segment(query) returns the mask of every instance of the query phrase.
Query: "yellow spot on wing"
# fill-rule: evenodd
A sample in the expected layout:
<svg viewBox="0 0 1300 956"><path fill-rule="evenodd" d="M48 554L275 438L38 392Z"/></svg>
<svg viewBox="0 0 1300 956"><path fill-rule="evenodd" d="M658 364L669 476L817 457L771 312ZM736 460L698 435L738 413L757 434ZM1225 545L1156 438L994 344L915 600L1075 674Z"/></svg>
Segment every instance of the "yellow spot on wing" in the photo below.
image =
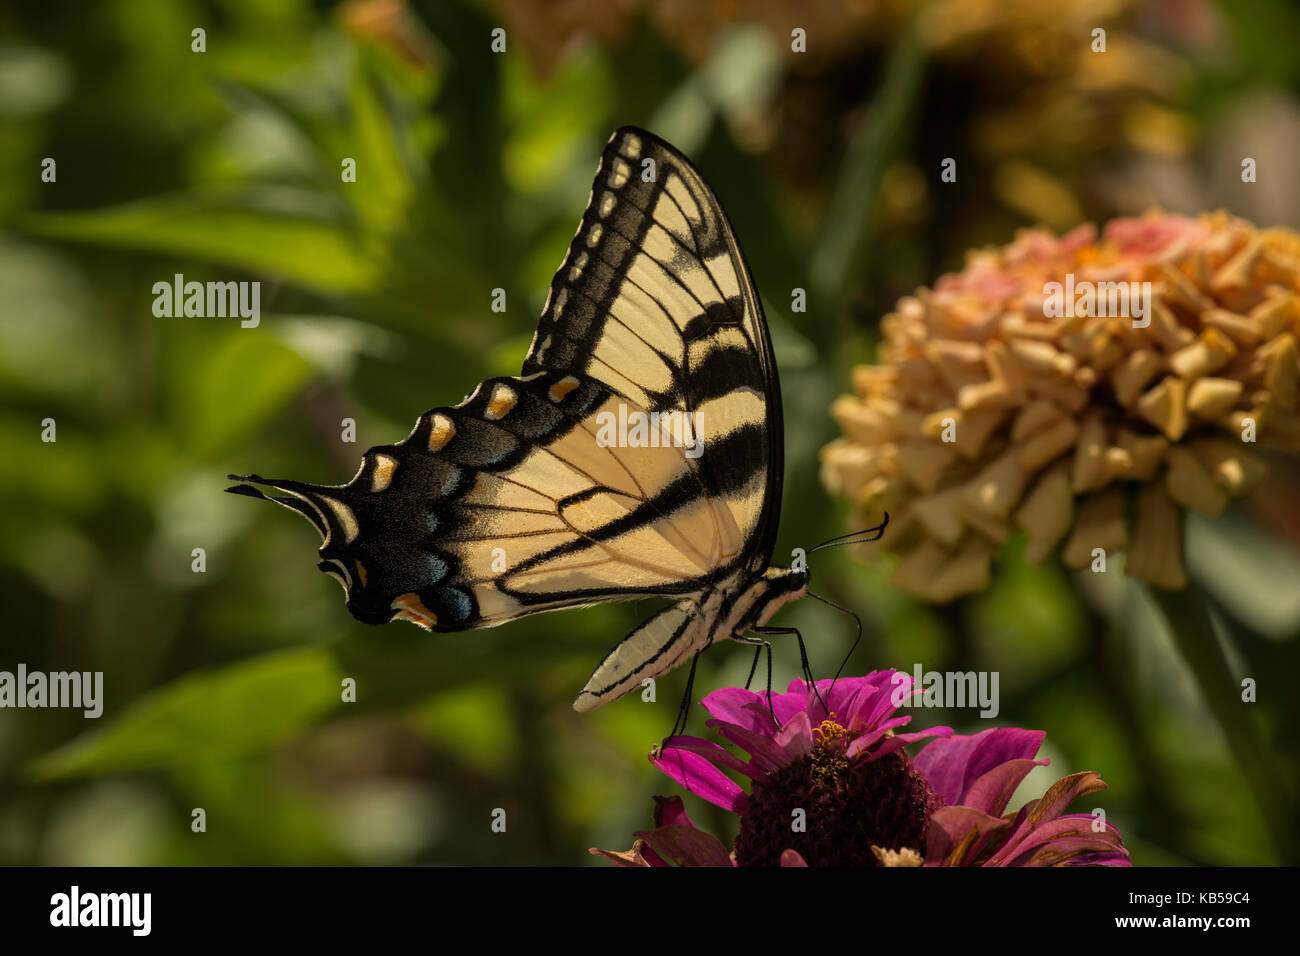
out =
<svg viewBox="0 0 1300 956"><path fill-rule="evenodd" d="M389 486L398 463L396 459L387 455L377 455L375 461L375 467L372 478L372 492L378 492L384 490Z"/></svg>
<svg viewBox="0 0 1300 956"><path fill-rule="evenodd" d="M394 599L391 604L391 608L398 611L397 618L415 623L430 630L437 624L437 615L425 607L416 593L412 592L400 596Z"/></svg>
<svg viewBox="0 0 1300 956"><path fill-rule="evenodd" d="M498 420L504 417L516 405L517 397L513 391L503 384L498 383L494 388L485 413L487 419Z"/></svg>
<svg viewBox="0 0 1300 956"><path fill-rule="evenodd" d="M548 395L553 402L559 402L571 392L580 384L578 378L571 376L567 376L553 384L548 391Z"/></svg>
<svg viewBox="0 0 1300 956"><path fill-rule="evenodd" d="M319 497L331 510L342 525L346 542L351 542L359 535L359 526L352 510L341 502L321 494Z"/></svg>
<svg viewBox="0 0 1300 956"><path fill-rule="evenodd" d="M430 451L439 451L448 443L455 434L455 427L453 422L444 415L436 414L433 419L428 445Z"/></svg>

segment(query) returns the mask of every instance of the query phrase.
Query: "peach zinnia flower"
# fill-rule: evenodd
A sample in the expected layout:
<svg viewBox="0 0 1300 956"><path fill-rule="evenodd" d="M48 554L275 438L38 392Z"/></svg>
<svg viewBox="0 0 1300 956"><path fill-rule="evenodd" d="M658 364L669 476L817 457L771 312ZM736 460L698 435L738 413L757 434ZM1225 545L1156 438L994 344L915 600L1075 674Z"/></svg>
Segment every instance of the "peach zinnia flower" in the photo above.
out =
<svg viewBox="0 0 1300 956"><path fill-rule="evenodd" d="M1262 445L1300 450L1300 347L1300 236L1283 229L1262 230L1222 212L1190 218L1153 211L1140 218L1111 221L1099 240L1089 224L1059 238L1041 231L1024 231L1007 247L973 253L963 271L903 299L884 321L880 364L853 370L854 395L838 398L831 411L845 434L822 450L824 484L854 502L857 522L888 509L894 522L893 548L901 557L893 583L913 595L941 603L987 585L991 558L1018 527L1027 535L1026 557L1039 564L1058 549L1067 566L1088 567L1098 554L1127 550L1126 572L1169 590L1186 586L1181 548L1180 507L1213 517L1263 479ZM1108 291L1123 283L1135 296L1121 315ZM1134 317L1141 285L1150 282L1146 314Z"/></svg>

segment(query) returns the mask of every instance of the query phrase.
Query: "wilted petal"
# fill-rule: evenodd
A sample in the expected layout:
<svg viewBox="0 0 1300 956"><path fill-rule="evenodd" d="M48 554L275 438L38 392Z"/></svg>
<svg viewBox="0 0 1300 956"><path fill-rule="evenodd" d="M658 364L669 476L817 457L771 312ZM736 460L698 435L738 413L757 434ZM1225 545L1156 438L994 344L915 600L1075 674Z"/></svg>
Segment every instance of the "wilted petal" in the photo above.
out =
<svg viewBox="0 0 1300 956"><path fill-rule="evenodd" d="M669 865L642 839L637 839L630 851L610 851L593 847L588 850L593 855L602 855L620 867L665 867Z"/></svg>
<svg viewBox="0 0 1300 956"><path fill-rule="evenodd" d="M669 825L647 832L637 832L637 836L642 838L669 863L679 866L703 866L730 867L734 865L726 848L717 838L706 832L693 827Z"/></svg>
<svg viewBox="0 0 1300 956"><path fill-rule="evenodd" d="M1057 817L1078 797L1107 788L1105 783L1097 773L1089 771L1073 774L1062 778L1052 785L1044 796L1033 803L1028 815L1028 821L1030 825Z"/></svg>
<svg viewBox="0 0 1300 956"><path fill-rule="evenodd" d="M1096 772L1082 772L1062 778L1053 784L1043 797L1026 805L1020 812L1003 848L995 854L994 860L998 862L1007 860L1011 855L1023 853L1023 847L1035 845L1040 841L1030 835L1057 821L1065 809L1078 797L1107 788L1104 782ZM1067 829L1080 823L1089 827L1093 818L1089 815L1069 815L1064 818ZM1056 828L1043 832L1057 832Z"/></svg>
<svg viewBox="0 0 1300 956"><path fill-rule="evenodd" d="M1006 828L1006 821L973 808L960 806L947 806L936 809L929 822L926 845L926 866L956 866L969 865L967 861L974 859L987 844L990 836Z"/></svg>
<svg viewBox="0 0 1300 956"><path fill-rule="evenodd" d="M1095 818L1088 814L1072 814L1049 821L1028 831L1012 834L1004 847L1000 848L990 860L990 865L1009 866L1052 866L1066 863L1079 854L1090 853L1110 854L1123 851L1118 831L1104 824L1102 830L1094 830Z"/></svg>

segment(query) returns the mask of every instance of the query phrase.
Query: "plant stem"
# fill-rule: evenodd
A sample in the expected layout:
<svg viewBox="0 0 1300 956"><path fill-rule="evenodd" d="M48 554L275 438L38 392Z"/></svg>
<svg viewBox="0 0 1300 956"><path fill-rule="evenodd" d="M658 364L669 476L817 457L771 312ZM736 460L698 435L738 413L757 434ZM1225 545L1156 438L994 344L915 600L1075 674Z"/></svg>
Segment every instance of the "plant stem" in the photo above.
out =
<svg viewBox="0 0 1300 956"><path fill-rule="evenodd" d="M1115 626L1093 606L1089 595L1076 587L1076 597L1095 643L1095 652L1087 656L1095 667L1096 679L1103 693L1112 704L1116 721L1131 747L1134 769L1142 785L1139 805L1144 827L1164 850L1190 860L1194 857L1182 844L1181 836L1187 829L1186 813L1172 799L1172 789L1157 746L1153 742L1150 724L1142 720L1135 696L1134 681L1124 679L1132 654Z"/></svg>
<svg viewBox="0 0 1300 956"><path fill-rule="evenodd" d="M1218 639L1205 598L1194 583L1181 592L1172 592L1152 587L1145 588L1165 617L1175 641L1198 684L1203 698L1224 732L1230 752L1237 763L1277 844L1277 852L1283 864L1296 865L1300 860L1300 848L1297 843L1295 809L1272 767L1274 761L1250 710L1252 706L1241 699L1240 684L1234 675Z"/></svg>

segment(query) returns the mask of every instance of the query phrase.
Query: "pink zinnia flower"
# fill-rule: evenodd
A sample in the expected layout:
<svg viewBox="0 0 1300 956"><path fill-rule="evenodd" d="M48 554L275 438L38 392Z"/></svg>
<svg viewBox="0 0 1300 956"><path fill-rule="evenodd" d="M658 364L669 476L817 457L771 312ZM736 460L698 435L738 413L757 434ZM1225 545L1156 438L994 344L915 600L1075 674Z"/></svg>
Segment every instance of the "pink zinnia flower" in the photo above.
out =
<svg viewBox="0 0 1300 956"><path fill-rule="evenodd" d="M717 838L695 827L678 798L656 798L655 829L638 833L633 849L624 853L593 849L623 866L697 865L914 865L953 866L1130 865L1117 829L1089 814L1063 814L1073 800L1107 786L1096 773L1077 773L1058 780L1043 797L1009 813L1005 809L1017 786L1034 767L1050 762L1035 757L1045 734L1014 728L993 728L974 735L956 735L946 726L913 733L895 732L912 718L894 713L915 691L908 675L887 669L859 678L817 682L817 694L801 679L771 698L739 688L719 690L702 701L713 717L706 724L747 754L747 760L713 741L685 735L673 736L651 762L691 792L740 816L740 831L730 852ZM913 760L903 748L928 738L928 742ZM725 770L750 779L747 792Z"/></svg>

